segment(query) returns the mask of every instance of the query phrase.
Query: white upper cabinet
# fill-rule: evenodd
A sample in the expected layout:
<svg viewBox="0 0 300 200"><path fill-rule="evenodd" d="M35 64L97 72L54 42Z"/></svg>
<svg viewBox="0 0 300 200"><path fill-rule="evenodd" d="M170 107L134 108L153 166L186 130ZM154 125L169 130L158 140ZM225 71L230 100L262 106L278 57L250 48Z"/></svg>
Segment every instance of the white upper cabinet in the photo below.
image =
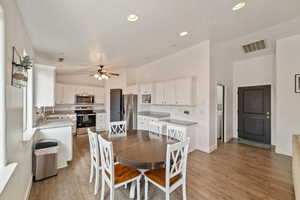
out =
<svg viewBox="0 0 300 200"><path fill-rule="evenodd" d="M165 104L165 100L164 87L164 83L162 82L158 82L160 83L156 83L155 86L155 104Z"/></svg>
<svg viewBox="0 0 300 200"><path fill-rule="evenodd" d="M155 88L155 104L165 104L170 105L175 104L175 99L174 101L175 95L175 86L174 81L168 81L166 82L162 82L156 83Z"/></svg>
<svg viewBox="0 0 300 200"><path fill-rule="evenodd" d="M64 104L74 104L75 102L75 96L77 92L77 88L76 86L68 85L64 85L63 103Z"/></svg>
<svg viewBox="0 0 300 200"><path fill-rule="evenodd" d="M55 105L55 79L56 75L55 68L54 66L50 66L38 64L35 65L34 82L35 88L34 103L36 107L54 107Z"/></svg>
<svg viewBox="0 0 300 200"><path fill-rule="evenodd" d="M105 99L105 95L104 95L105 93L104 88L100 87L96 87L98 88L94 88L95 102L97 104L104 104Z"/></svg>
<svg viewBox="0 0 300 200"><path fill-rule="evenodd" d="M55 103L58 104L63 104L64 102L63 103L64 91L64 85L59 83L56 83L55 88Z"/></svg>
<svg viewBox="0 0 300 200"><path fill-rule="evenodd" d="M76 85L70 85L58 83L56 83L55 94L55 100L56 104L75 104L75 96L78 95L94 95L95 97L95 103L98 104L104 104L104 100L105 100L104 96L105 96L103 87L80 86Z"/></svg>
<svg viewBox="0 0 300 200"><path fill-rule="evenodd" d="M190 105L194 104L193 98L196 94L196 90L194 94L193 91L194 87L195 89L193 82L195 81L191 78L185 78L181 79L177 79L175 82L175 104L178 105Z"/></svg>
<svg viewBox="0 0 300 200"><path fill-rule="evenodd" d="M137 96L138 92L138 85L130 85L132 86L128 86L124 92L124 94L136 94Z"/></svg>
<svg viewBox="0 0 300 200"><path fill-rule="evenodd" d="M172 81L159 82L155 84L155 104L166 105L194 105L195 101L194 100L196 96L195 83L195 79L191 78L181 78L183 79L170 80Z"/></svg>
<svg viewBox="0 0 300 200"><path fill-rule="evenodd" d="M143 94L152 94L152 92L153 84L142 84L144 85L140 85L140 93Z"/></svg>
<svg viewBox="0 0 300 200"><path fill-rule="evenodd" d="M176 104L175 103L175 82L173 81L169 81L165 82L164 92L165 98L165 104L170 105Z"/></svg>

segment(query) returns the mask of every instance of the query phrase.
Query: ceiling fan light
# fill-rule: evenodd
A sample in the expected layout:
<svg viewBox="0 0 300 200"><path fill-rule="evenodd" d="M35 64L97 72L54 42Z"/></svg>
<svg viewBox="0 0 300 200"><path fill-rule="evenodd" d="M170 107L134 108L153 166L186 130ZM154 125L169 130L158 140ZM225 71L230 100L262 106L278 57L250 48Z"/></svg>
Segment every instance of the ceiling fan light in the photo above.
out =
<svg viewBox="0 0 300 200"><path fill-rule="evenodd" d="M94 74L94 76L96 79L100 76L98 74Z"/></svg>

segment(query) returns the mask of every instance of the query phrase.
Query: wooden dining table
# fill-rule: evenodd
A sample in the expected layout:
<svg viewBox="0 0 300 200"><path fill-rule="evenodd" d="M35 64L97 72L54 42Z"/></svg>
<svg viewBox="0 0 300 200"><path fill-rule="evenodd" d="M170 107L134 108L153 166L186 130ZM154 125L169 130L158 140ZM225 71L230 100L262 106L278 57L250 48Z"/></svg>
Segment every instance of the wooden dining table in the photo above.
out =
<svg viewBox="0 0 300 200"><path fill-rule="evenodd" d="M110 137L108 132L100 132L103 138L107 140L112 142L113 146L113 150L116 161L126 166L131 167L138 169L155 169L163 167L166 159L167 144L173 144L179 141L169 138L164 135L160 135L149 131L139 130L128 130L126 136L114 136Z"/></svg>

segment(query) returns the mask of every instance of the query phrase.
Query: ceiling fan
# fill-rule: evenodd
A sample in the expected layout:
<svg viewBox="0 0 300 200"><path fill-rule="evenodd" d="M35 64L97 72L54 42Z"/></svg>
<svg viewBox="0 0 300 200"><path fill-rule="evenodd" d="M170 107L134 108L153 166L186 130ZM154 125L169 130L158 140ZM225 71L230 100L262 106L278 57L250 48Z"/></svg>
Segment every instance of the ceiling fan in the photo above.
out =
<svg viewBox="0 0 300 200"><path fill-rule="evenodd" d="M98 80L107 80L107 79L119 76L120 74L108 72L102 68L104 68L104 65L98 65L97 68L98 66L98 71L97 69L96 73L90 75L92 76Z"/></svg>

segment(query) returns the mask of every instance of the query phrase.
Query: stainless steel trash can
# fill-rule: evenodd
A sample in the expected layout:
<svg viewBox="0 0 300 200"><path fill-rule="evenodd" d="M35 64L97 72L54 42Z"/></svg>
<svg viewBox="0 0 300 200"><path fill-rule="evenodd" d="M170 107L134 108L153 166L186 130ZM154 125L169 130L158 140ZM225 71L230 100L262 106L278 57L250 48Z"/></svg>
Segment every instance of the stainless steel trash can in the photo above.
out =
<svg viewBox="0 0 300 200"><path fill-rule="evenodd" d="M57 140L49 139L44 139L40 140L35 144L33 160L33 165L34 179L35 181L39 181L53 176L57 175L57 160L58 144Z"/></svg>

